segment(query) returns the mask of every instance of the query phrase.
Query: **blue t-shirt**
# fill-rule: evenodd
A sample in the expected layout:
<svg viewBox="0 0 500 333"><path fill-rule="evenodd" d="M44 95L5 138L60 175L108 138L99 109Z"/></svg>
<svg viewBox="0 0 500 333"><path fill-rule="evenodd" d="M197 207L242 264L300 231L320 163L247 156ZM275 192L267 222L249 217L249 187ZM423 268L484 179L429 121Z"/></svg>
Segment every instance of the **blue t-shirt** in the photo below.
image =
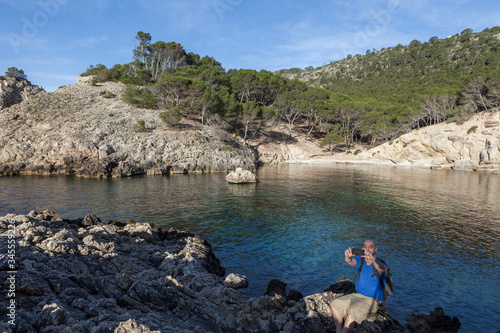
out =
<svg viewBox="0 0 500 333"><path fill-rule="evenodd" d="M356 282L356 286L357 292L365 296L374 298L379 301L383 301L383 287L376 275L374 275L373 267L373 263L369 265L365 262L359 276L359 278ZM353 257L358 262L354 268L357 272L361 264L361 262L365 258L357 257ZM385 284L386 275L381 275L382 280Z"/></svg>

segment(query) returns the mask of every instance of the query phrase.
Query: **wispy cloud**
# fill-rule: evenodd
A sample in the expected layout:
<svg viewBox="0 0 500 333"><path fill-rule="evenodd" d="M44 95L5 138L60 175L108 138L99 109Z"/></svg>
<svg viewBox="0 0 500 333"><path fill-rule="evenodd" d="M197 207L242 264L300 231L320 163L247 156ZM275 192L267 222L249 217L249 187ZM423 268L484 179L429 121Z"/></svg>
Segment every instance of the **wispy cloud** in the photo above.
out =
<svg viewBox="0 0 500 333"><path fill-rule="evenodd" d="M97 45L108 41L109 39L107 35L101 35L97 36L89 36L77 39L71 42L67 47L72 48L92 48L97 46Z"/></svg>

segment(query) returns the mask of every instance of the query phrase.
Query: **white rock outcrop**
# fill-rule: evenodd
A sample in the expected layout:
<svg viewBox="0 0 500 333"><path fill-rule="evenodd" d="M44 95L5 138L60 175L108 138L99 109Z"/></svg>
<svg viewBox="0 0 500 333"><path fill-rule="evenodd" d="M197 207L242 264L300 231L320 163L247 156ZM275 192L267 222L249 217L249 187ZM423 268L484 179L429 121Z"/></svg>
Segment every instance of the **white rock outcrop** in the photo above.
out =
<svg viewBox="0 0 500 333"><path fill-rule="evenodd" d="M486 112L478 113L462 124L450 123L442 123L415 130L396 139L391 143L386 143L371 150L376 158L382 161L390 161L399 165L412 164L448 166L471 170L478 169L495 169L500 167L500 109L496 108Z"/></svg>
<svg viewBox="0 0 500 333"><path fill-rule="evenodd" d="M31 96L45 91L42 87L36 85L32 85L28 80L11 77L6 77L0 76L0 110L2 109L19 103Z"/></svg>

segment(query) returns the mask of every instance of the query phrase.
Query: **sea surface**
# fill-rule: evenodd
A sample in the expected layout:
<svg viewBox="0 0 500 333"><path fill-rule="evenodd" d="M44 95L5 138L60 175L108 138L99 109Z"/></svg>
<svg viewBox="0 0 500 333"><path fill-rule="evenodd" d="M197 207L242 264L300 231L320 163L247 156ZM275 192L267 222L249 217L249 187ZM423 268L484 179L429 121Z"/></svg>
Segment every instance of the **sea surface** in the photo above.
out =
<svg viewBox="0 0 500 333"><path fill-rule="evenodd" d="M287 283L287 290L296 289L306 295L322 292L342 276L354 278L356 272L342 261L344 250L350 246L361 247L365 239L375 239L379 250L378 256L386 261L390 267L395 285L395 293L388 301L388 312L403 325L411 314L428 314L437 307L442 307L446 315L458 317L462 324L460 332L499 332L500 325L500 174L383 166L342 165L308 165L293 164L263 167L258 170L259 184L228 184L223 173L162 176L145 176L117 179L87 179L68 176L29 176L0 178L0 216L10 213L25 214L32 210L51 210L66 218L77 218L94 213L103 220L152 222L166 229L171 227L200 233L212 246L227 274L234 272L248 276L250 286L245 292L250 297L264 295L269 280L278 279Z"/></svg>

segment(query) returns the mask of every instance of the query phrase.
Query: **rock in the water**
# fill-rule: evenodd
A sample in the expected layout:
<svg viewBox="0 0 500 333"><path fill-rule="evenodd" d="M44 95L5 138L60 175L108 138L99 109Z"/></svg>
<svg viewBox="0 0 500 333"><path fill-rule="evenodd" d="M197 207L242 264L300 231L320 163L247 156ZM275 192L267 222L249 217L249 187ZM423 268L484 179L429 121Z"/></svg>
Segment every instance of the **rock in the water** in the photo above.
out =
<svg viewBox="0 0 500 333"><path fill-rule="evenodd" d="M420 314L421 315L412 314L410 318L406 322L406 326L410 331L412 333L428 333L432 332L453 333L457 333L461 325L459 319L455 317L451 318L445 314L442 308L438 307L428 315Z"/></svg>
<svg viewBox="0 0 500 333"><path fill-rule="evenodd" d="M238 168L233 172L229 173L226 177L226 180L231 183L255 183L259 181L257 175L254 173L248 170L243 170L242 168Z"/></svg>
<svg viewBox="0 0 500 333"><path fill-rule="evenodd" d="M471 160L467 159L465 160L459 160L454 162L453 167L454 170L461 170L476 171L478 167L478 165L474 162Z"/></svg>

